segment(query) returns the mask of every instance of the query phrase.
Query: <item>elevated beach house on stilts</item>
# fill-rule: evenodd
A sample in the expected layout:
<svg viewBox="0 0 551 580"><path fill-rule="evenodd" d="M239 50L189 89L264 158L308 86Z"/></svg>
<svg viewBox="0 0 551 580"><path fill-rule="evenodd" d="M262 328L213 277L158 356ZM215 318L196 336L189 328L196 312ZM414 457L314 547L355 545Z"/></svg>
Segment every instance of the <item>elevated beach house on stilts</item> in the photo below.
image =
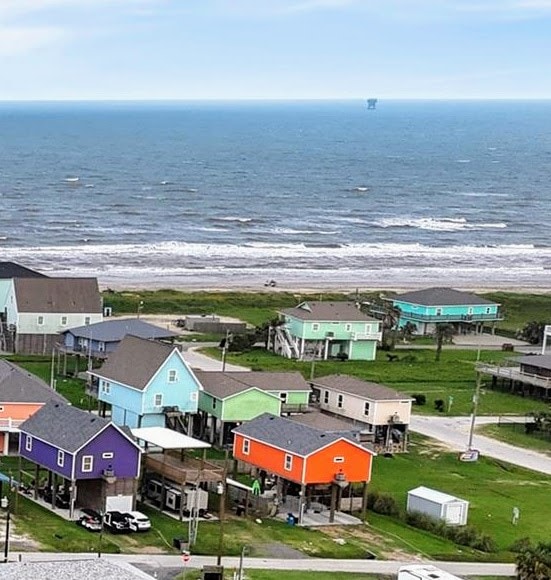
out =
<svg viewBox="0 0 551 580"><path fill-rule="evenodd" d="M183 358L180 350L177 346L127 335L122 340L117 348L100 368L88 372L97 383L98 398L101 403L100 411L104 411L110 405L112 419L115 424L132 428L147 427L168 427L189 434L193 431L193 416L197 413L199 393L203 388Z"/></svg>
<svg viewBox="0 0 551 580"><path fill-rule="evenodd" d="M338 358L352 360L375 360L378 341L382 340L381 322L360 311L353 302L327 302L305 301L295 307L279 311L281 323L270 330L269 348L282 356L304 360Z"/></svg>

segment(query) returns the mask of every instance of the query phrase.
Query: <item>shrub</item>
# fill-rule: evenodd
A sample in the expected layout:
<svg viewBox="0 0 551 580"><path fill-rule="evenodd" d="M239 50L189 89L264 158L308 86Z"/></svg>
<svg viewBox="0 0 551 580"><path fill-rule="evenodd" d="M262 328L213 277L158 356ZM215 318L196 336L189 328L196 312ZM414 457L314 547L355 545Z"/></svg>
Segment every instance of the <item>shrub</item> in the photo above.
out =
<svg viewBox="0 0 551 580"><path fill-rule="evenodd" d="M426 396L423 394L415 394L411 395L414 400L414 404L420 406L425 405L426 403Z"/></svg>
<svg viewBox="0 0 551 580"><path fill-rule="evenodd" d="M513 543L509 548L511 552L519 553L527 549L531 548L532 544L530 537L524 537L516 540Z"/></svg>
<svg viewBox="0 0 551 580"><path fill-rule="evenodd" d="M383 515L394 516L399 514L399 509L396 500L391 496L387 494L381 494L374 503L372 508L374 512Z"/></svg>
<svg viewBox="0 0 551 580"><path fill-rule="evenodd" d="M435 409L439 412L443 412L444 410L445 404L444 400L440 399L438 399L434 401L434 405Z"/></svg>

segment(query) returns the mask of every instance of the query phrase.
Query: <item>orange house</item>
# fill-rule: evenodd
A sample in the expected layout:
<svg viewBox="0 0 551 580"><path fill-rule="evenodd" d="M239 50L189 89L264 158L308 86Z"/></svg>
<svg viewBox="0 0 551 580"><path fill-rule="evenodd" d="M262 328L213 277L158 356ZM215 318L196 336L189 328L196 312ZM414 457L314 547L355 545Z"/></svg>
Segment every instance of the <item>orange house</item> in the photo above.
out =
<svg viewBox="0 0 551 580"><path fill-rule="evenodd" d="M36 376L5 360L0 359L0 454L7 455L11 452L17 453L19 438L19 426L45 404L49 400L54 400L66 403L67 401Z"/></svg>
<svg viewBox="0 0 551 580"><path fill-rule="evenodd" d="M333 491L351 483L362 483L366 485L371 479L372 463L374 452L360 445L347 433L324 432L309 426L284 418L268 414L264 414L251 421L243 424L233 430L234 436L233 454L235 458L274 475L284 480L301 486L301 498L307 494L308 487L330 485ZM333 513L335 508L335 496L331 506Z"/></svg>

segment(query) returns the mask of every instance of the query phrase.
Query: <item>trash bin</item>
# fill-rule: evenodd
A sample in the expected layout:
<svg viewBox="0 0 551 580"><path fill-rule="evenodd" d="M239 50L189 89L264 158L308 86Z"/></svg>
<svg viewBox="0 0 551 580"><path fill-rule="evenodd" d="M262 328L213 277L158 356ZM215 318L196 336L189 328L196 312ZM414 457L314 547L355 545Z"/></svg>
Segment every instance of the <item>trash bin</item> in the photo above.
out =
<svg viewBox="0 0 551 580"><path fill-rule="evenodd" d="M288 513L286 522L287 522L288 525L294 526L296 523L296 518L292 513Z"/></svg>
<svg viewBox="0 0 551 580"><path fill-rule="evenodd" d="M187 547L187 540L184 538L173 538L172 546L175 548L180 552Z"/></svg>

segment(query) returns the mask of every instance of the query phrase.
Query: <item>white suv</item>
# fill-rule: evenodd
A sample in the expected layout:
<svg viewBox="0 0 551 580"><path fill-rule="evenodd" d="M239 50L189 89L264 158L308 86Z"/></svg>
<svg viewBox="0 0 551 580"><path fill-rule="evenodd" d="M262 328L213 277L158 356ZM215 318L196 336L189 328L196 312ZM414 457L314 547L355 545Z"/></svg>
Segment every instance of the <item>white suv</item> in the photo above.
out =
<svg viewBox="0 0 551 580"><path fill-rule="evenodd" d="M124 514L125 517L131 530L136 532L141 531L148 531L151 527L151 523L148 517L142 513L138 511L132 511Z"/></svg>

